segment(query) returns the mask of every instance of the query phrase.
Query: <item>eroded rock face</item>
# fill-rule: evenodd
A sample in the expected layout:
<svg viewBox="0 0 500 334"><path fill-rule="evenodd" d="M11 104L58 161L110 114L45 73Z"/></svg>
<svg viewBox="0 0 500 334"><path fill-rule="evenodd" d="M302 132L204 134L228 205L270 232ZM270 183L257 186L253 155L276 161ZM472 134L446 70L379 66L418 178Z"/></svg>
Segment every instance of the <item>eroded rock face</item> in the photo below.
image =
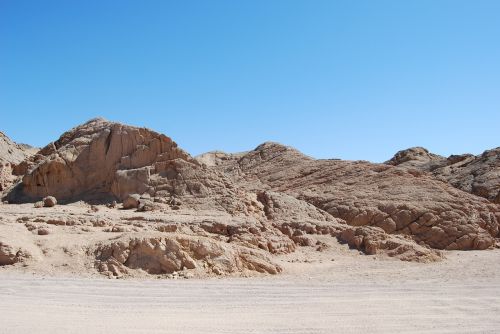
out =
<svg viewBox="0 0 500 334"><path fill-rule="evenodd" d="M263 252L233 245L229 246L210 238L202 237L176 236L168 237L132 238L127 238L104 245L98 246L95 252L96 256L96 266L101 273L110 272L117 277L128 273L128 269L141 269L151 274L168 274L185 270L201 269L208 273L213 273L218 275L232 273L236 271L245 269L270 274L278 274L282 269L271 261Z"/></svg>
<svg viewBox="0 0 500 334"><path fill-rule="evenodd" d="M12 166L10 163L6 162L0 162L0 194L9 186L14 182L15 178L15 177L12 173Z"/></svg>
<svg viewBox="0 0 500 334"><path fill-rule="evenodd" d="M10 163L14 165L18 164L33 154L37 151L37 149L25 144L18 144L14 142L4 134L5 133L0 132L0 162L6 162Z"/></svg>
<svg viewBox="0 0 500 334"><path fill-rule="evenodd" d="M16 245L12 245L4 241L0 241L0 266L8 265L12 265L16 263L21 262L30 257L29 252L20 247Z"/></svg>
<svg viewBox="0 0 500 334"><path fill-rule="evenodd" d="M112 194L112 186L116 179L116 174L121 171L132 170L151 165L156 162L178 159L190 159L188 154L183 151L168 137L149 130L110 122L100 119L94 119L65 133L55 142L48 145L38 152L25 166L26 172L19 187L12 197L19 199L24 198L37 198L52 195L61 200L71 200ZM118 188L118 197L126 196Z"/></svg>
<svg viewBox="0 0 500 334"><path fill-rule="evenodd" d="M241 156L235 157L227 156L222 159L214 159L213 167L230 175L235 183L251 192L260 189L270 189L276 192L284 193L309 203L337 218L343 219L347 224L355 226L376 226L388 233L409 235L416 241L438 249L484 249L492 246L499 231L500 212L498 207L482 199L458 190L419 171L359 161L355 162L332 160L314 160L291 148L272 143L266 143Z"/></svg>
<svg viewBox="0 0 500 334"><path fill-rule="evenodd" d="M14 142L4 134L5 133L0 132L0 193L6 189L16 180L16 176L13 174L13 170L16 166L18 164L36 152L36 149L24 144L18 144Z"/></svg>
<svg viewBox="0 0 500 334"><path fill-rule="evenodd" d="M496 148L485 152L478 156L467 155L457 156L450 156L446 161L446 165L435 169L431 172L436 178L446 181L457 188L485 198L495 203L500 204L500 148Z"/></svg>
<svg viewBox="0 0 500 334"><path fill-rule="evenodd" d="M385 163L405 168L417 169L429 173L438 179L448 183L457 188L475 195L483 197L495 203L500 204L500 148L489 150L480 155L476 156L470 154L458 155L453 155L447 158L432 154L422 148L411 148L397 153L393 158Z"/></svg>
<svg viewBox="0 0 500 334"><path fill-rule="evenodd" d="M102 119L94 119L65 133L55 142L47 146L17 169L20 172L26 171L21 182L8 194L8 199L14 202L33 201L49 195L54 196L62 203L80 200L93 200L109 202L114 199L124 200L131 194L146 195L151 198L162 198L169 202L172 198L184 198L182 207L194 209L219 209L234 213L248 211L246 194L237 191L224 175L201 165L182 150L169 138L150 130L106 121ZM153 207L149 204L146 209Z"/></svg>
<svg viewBox="0 0 500 334"><path fill-rule="evenodd" d="M311 246L316 245L315 237L319 235L328 235L336 238L341 242L346 243L352 248L358 249L369 255L382 254L406 261L429 262L436 261L441 258L441 254L427 247L417 244L408 236L390 235L379 227L369 226L352 227L343 220L335 217L328 213L306 202L285 194L267 191L259 194L259 198L264 204L266 215L273 223L273 225L297 244L303 246Z"/></svg>
<svg viewBox="0 0 500 334"><path fill-rule="evenodd" d="M397 166L418 168L426 170L431 170L441 165L447 158L431 153L426 149L422 147L414 147L408 149L397 152L392 159L386 162L386 164Z"/></svg>

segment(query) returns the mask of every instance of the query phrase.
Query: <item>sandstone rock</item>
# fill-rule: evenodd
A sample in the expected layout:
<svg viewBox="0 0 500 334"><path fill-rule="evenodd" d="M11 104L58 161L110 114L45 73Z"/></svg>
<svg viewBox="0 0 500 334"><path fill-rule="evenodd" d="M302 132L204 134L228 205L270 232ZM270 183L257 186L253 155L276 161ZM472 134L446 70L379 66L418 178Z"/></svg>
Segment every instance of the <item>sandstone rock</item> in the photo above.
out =
<svg viewBox="0 0 500 334"><path fill-rule="evenodd" d="M131 171L138 168L151 165L156 162L163 162L175 159L190 159L188 154L178 148L176 144L168 137L146 129L128 126L117 123L108 122L102 119L94 119L65 133L55 142L50 144L39 151L39 154L28 162L22 184L15 192L10 194L11 198L18 199L46 196L50 194L64 200L75 200L83 198L95 197L99 198L112 193L111 188L117 174L121 171ZM123 199L129 192L125 189L115 189L117 197Z"/></svg>
<svg viewBox="0 0 500 334"><path fill-rule="evenodd" d="M444 157L430 153L427 149L420 147L415 147L397 152L394 157L390 160L385 163L396 166L400 166L416 168L431 170L441 165L446 159Z"/></svg>
<svg viewBox="0 0 500 334"><path fill-rule="evenodd" d="M222 275L252 273L278 274L282 269L268 257L300 251L304 247L320 251L339 241L367 254L395 257L407 261L437 261L442 257L437 249L485 249L493 246L499 235L500 208L484 199L457 189L442 181L436 171L453 166L453 171L467 170L476 177L470 184L472 189L488 198L493 197L498 177L495 171L496 153L487 152L479 163L474 156L454 156L447 159L418 148L400 152L387 164L375 164L362 161L318 160L306 156L293 148L274 143L264 143L252 151L235 154L212 152L193 159L167 137L150 130L94 119L67 132L58 140L12 168L11 174L22 175L22 182L9 189L8 199L19 202L30 201L50 194L65 202L86 200L90 203L107 204L122 200L124 208L137 208L138 213L103 209L86 211L88 204L82 203L83 212L77 215L63 212L65 208L37 211L36 218L17 219L23 234L27 230L40 233L43 229L39 223L49 224L51 229L69 230L78 224L77 233L87 231L89 245L79 245L78 249L90 249L98 271L117 277L138 272L185 277L187 273L206 275ZM94 231L121 233L98 240L89 235ZM480 175L488 175L480 182Z"/></svg>
<svg viewBox="0 0 500 334"><path fill-rule="evenodd" d="M51 232L48 229L44 228L39 228L37 232L38 235L47 235Z"/></svg>
<svg viewBox="0 0 500 334"><path fill-rule="evenodd" d="M138 208L137 206L138 211L143 212L148 211L152 211L158 208L158 206L152 201L148 199L140 199L139 201Z"/></svg>
<svg viewBox="0 0 500 334"><path fill-rule="evenodd" d="M204 268L205 271L214 268L221 274L247 269L270 274L278 274L282 269L273 263L260 252L249 250L239 247L231 247L207 238L200 237L196 238L186 236L168 237L152 237L146 238L124 238L105 245L99 245L95 251L96 261L95 266L101 272L110 272L117 277L129 273L130 269L140 269L152 274L170 274L187 269L191 270Z"/></svg>
<svg viewBox="0 0 500 334"><path fill-rule="evenodd" d="M179 148L170 138L150 130L106 121L102 119L94 119L65 133L55 142L48 145L24 163L24 167L18 171L24 173L22 182L9 192L7 198L13 202L29 201L41 196L52 195L63 201L92 200L106 203L113 199L123 200L131 193L148 194L152 197L181 198L184 207L202 210L209 209L224 210L230 213L240 213L249 214L245 199L245 194L234 189L231 181L222 174L203 166ZM181 204L173 204L175 210Z"/></svg>
<svg viewBox="0 0 500 334"><path fill-rule="evenodd" d="M124 199L123 204L123 208L126 209L130 209L137 208L139 205L140 195L138 194L130 194Z"/></svg>
<svg viewBox="0 0 500 334"><path fill-rule="evenodd" d="M36 153L37 149L25 144L18 144L14 142L8 137L4 133L0 132L0 163L9 163L14 165L18 164L27 158Z"/></svg>
<svg viewBox="0 0 500 334"><path fill-rule="evenodd" d="M36 208L40 208L44 207L44 202L42 201L38 201L34 203L34 207Z"/></svg>
<svg viewBox="0 0 500 334"><path fill-rule="evenodd" d="M0 266L9 265L15 264L15 263L24 261L25 259L30 257L29 253L21 248L10 245L4 242L0 241Z"/></svg>
<svg viewBox="0 0 500 334"><path fill-rule="evenodd" d="M426 153L415 154L416 148L413 148L396 153L395 157L386 163L406 168L418 169L429 173L438 179L448 183L453 186L464 191L486 198L491 201L498 204L500 203L500 148L489 150L480 155L476 156L470 154L458 155L453 155L447 158L442 157L428 153L427 150L419 148L419 150L424 150Z"/></svg>
<svg viewBox="0 0 500 334"><path fill-rule="evenodd" d="M24 144L18 144L14 142L4 134L5 133L0 132L0 194L11 186L15 182L16 178L13 172L17 165L35 153L36 149Z"/></svg>
<svg viewBox="0 0 500 334"><path fill-rule="evenodd" d="M406 261L429 262L437 261L441 258L441 254L437 252L433 252L428 248L416 244L410 239L406 239L402 236L387 235L382 229L377 227L368 226L366 227L355 227L343 230L338 236L339 240L345 242L352 247L363 251L369 255L374 255L382 252L391 257L397 257L402 260Z"/></svg>
<svg viewBox="0 0 500 334"><path fill-rule="evenodd" d="M57 203L57 201L55 197L51 196L48 196L43 198L43 202L45 207L52 207L56 205Z"/></svg>
<svg viewBox="0 0 500 334"><path fill-rule="evenodd" d="M311 204L332 216L344 220L347 224L357 226L374 226L382 228L385 232L409 235L416 241L438 249L483 249L492 246L499 232L500 209L482 199L461 191L421 173L415 173L407 169L359 161L317 160L312 159L291 148L273 143L265 143L254 150L236 158L226 157L215 162L213 168L227 174L235 184L249 191L260 191L267 188L277 193L284 193ZM283 211L293 212L292 208Z"/></svg>

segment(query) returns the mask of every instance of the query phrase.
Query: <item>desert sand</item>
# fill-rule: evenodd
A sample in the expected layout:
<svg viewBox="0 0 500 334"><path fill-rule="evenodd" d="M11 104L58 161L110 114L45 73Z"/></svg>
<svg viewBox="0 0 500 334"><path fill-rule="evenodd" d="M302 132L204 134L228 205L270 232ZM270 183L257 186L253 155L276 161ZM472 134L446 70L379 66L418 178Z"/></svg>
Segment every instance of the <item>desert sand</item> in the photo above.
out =
<svg viewBox="0 0 500 334"><path fill-rule="evenodd" d="M2 332L9 333L244 333L479 333L498 333L500 326L500 271L499 266L500 250L457 252L448 252L446 261L422 264L388 259L376 260L371 256L356 254L339 245L338 249L329 252L311 262L303 262L307 256L294 256L281 262L286 271L283 275L254 278L244 278L161 280L110 280L102 278L82 278L74 275L42 276L35 273L0 270L0 312L2 320Z"/></svg>

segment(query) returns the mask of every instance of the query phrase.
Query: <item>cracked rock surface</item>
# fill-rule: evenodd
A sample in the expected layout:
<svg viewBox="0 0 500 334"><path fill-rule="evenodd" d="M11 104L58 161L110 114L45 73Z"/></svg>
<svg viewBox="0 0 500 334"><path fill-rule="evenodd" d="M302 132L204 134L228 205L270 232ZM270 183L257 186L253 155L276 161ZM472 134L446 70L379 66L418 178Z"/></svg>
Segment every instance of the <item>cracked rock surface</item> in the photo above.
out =
<svg viewBox="0 0 500 334"><path fill-rule="evenodd" d="M398 234L410 236L417 242L439 249L485 249L493 246L499 233L500 207L480 197L469 194L417 170L361 161L317 160L305 156L293 148L274 143L265 143L252 151L237 155L222 155L218 153L209 158L205 155L201 160L211 161L211 167L229 175L234 183L249 191L255 191L266 189L290 195L299 200L309 203L352 226L375 226L390 234Z"/></svg>
<svg viewBox="0 0 500 334"><path fill-rule="evenodd" d="M444 181L459 189L485 198L497 204L500 204L500 146L476 156L471 154L455 155L446 158L430 153L425 148L412 148L398 152L387 164L424 171L429 173L437 179Z"/></svg>

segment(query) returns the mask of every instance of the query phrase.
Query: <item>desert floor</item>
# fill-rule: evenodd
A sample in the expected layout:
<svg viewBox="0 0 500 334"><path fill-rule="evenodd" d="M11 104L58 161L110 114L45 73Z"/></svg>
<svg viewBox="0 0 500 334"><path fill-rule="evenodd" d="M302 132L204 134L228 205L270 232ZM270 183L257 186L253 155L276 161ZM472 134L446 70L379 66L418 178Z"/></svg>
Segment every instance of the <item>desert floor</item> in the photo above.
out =
<svg viewBox="0 0 500 334"><path fill-rule="evenodd" d="M354 253L340 247L310 262L307 253L295 254L284 260L285 274L273 277L170 280L111 280L103 278L80 278L69 275L43 276L27 272L0 270L0 332L5 333L420 333L500 333L500 250L446 253L447 259L438 263L423 264L379 259Z"/></svg>

